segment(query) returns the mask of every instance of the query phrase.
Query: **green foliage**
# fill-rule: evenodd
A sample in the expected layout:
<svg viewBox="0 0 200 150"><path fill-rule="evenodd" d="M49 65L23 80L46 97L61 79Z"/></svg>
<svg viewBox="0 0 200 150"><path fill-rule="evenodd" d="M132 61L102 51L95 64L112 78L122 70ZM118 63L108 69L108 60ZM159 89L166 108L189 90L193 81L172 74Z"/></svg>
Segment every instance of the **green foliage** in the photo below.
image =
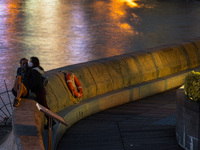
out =
<svg viewBox="0 0 200 150"><path fill-rule="evenodd" d="M200 102L200 72L196 72L193 71L189 72L185 79L185 82L184 87L185 93L191 100Z"/></svg>

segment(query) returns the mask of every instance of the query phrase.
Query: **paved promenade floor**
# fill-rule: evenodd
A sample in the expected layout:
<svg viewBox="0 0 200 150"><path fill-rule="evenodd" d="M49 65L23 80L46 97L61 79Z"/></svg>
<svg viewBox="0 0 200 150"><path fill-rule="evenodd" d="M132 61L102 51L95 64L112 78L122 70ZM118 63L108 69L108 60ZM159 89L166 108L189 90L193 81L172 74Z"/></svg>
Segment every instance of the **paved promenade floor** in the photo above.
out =
<svg viewBox="0 0 200 150"><path fill-rule="evenodd" d="M174 89L163 93L159 94L123 105L95 114L84 119L80 121L73 126L65 133L58 146L56 150L183 150L178 145L176 141L176 136L175 132L176 128L176 89Z"/></svg>

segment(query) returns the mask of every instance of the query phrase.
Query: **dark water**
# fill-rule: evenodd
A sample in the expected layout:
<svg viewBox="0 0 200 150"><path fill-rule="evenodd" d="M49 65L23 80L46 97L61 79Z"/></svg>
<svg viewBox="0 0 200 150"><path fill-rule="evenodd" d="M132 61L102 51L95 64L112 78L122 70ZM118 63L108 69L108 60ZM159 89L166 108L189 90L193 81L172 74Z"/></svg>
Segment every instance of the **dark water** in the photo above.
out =
<svg viewBox="0 0 200 150"><path fill-rule="evenodd" d="M41 60L41 64L46 71L52 69L68 65L121 54L166 44L182 41L200 36L200 2L192 2L165 0L160 1L154 0L66 0L0 0L0 92L5 91L4 80L6 80L9 89L11 89L14 81L17 67L18 67L20 58L24 57L29 58L36 55Z"/></svg>

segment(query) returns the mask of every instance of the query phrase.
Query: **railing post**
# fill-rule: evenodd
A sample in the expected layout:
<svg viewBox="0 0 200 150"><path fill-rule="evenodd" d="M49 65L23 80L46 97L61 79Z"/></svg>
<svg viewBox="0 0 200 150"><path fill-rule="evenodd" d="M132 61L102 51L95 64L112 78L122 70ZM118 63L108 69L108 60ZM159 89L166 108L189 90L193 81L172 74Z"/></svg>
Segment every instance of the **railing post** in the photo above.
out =
<svg viewBox="0 0 200 150"><path fill-rule="evenodd" d="M5 79L4 81L4 85L5 83L6 90L8 97L11 107L12 111L13 110L12 103L11 104L10 94L9 96L7 85Z"/></svg>
<svg viewBox="0 0 200 150"><path fill-rule="evenodd" d="M52 150L52 141L53 129L53 125L52 127L53 123L53 119L54 119L59 122L66 126L68 126L65 120L60 116L48 109L38 103L36 103L36 105L39 111L43 112L45 115L49 117L48 120L49 124L47 125L49 125L49 129L47 130L49 130L48 145L48 150Z"/></svg>
<svg viewBox="0 0 200 150"><path fill-rule="evenodd" d="M53 121L51 117L49 115L49 126L48 131L49 129L48 133L49 131L48 144L48 150L52 150L52 138L53 132L52 121Z"/></svg>

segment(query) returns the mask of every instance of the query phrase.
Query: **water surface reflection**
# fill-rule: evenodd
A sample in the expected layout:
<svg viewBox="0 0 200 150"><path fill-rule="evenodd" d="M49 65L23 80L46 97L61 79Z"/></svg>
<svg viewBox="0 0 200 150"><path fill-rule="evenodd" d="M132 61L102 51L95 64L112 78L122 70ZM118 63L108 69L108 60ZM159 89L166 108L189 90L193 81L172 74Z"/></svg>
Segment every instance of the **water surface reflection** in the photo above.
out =
<svg viewBox="0 0 200 150"><path fill-rule="evenodd" d="M3 79L7 82L9 89L12 87L15 76L16 70L19 64L19 59L25 57L38 56L41 61L41 65L47 70L78 63L110 56L117 55L160 45L182 41L191 38L198 37L200 32L200 19L199 15L200 9L200 3L196 2L167 1L143 0L75 0L71 1L67 0L19 0L15 1L11 0L0 0L0 78L0 91L5 91Z"/></svg>

